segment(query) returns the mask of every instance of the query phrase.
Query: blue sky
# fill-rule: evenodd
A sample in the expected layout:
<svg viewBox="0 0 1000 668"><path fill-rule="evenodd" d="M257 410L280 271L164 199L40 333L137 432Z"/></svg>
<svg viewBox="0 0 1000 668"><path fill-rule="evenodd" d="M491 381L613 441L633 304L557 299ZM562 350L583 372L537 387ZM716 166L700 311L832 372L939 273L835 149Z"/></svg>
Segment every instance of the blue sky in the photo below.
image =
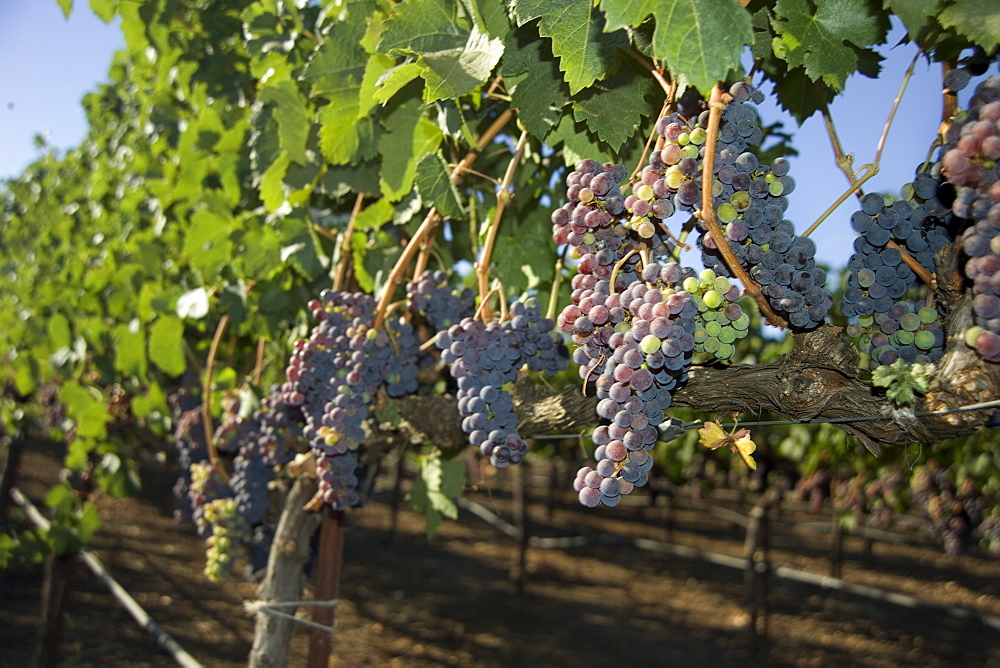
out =
<svg viewBox="0 0 1000 668"><path fill-rule="evenodd" d="M37 133L46 137L50 145L61 150L76 146L86 132L86 123L80 102L83 96L104 81L114 52L125 44L117 26L102 23L83 0L78 0L69 20L65 19L55 0L0 0L0 178L15 176L38 155L32 140ZM886 143L880 172L865 189L898 192L925 155L941 118L940 69L919 60ZM883 49L885 75L876 81L858 75L848 80L847 93L832 105L833 114L845 151L856 154L856 168L871 160L904 72L915 52L912 44ZM770 98L759 108L764 121L784 120L786 130L795 131L800 158L792 158L792 174L798 183L787 214L802 232L848 187L835 164L821 118L812 117L797 131L795 121L782 113ZM818 260L836 268L846 265L854 238L848 220L855 204L850 199L812 235L818 244ZM889 44L897 43L904 33L899 27L890 34Z"/></svg>

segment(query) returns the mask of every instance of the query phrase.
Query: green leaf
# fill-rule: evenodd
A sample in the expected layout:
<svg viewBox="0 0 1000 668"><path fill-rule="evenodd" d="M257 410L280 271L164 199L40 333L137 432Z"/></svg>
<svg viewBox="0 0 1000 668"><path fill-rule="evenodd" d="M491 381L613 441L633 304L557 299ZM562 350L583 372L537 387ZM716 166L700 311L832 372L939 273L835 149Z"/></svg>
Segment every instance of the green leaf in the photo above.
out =
<svg viewBox="0 0 1000 668"><path fill-rule="evenodd" d="M367 63L359 91L358 98L359 102L358 115L366 115L380 103L376 96L380 92L379 83L389 70L395 66L395 61L392 57L382 54L374 54ZM420 69L418 65L414 69L416 73L413 77L404 81L403 86L419 74ZM380 100L383 102L391 98L391 94L384 100Z"/></svg>
<svg viewBox="0 0 1000 668"><path fill-rule="evenodd" d="M78 533L81 544L87 544L99 528L101 524L100 516L96 506L90 503L86 503L83 511L79 517Z"/></svg>
<svg viewBox="0 0 1000 668"><path fill-rule="evenodd" d="M942 0L884 0L883 6L897 15L907 28L909 38L914 39L924 27L930 23L930 19L936 15L940 4Z"/></svg>
<svg viewBox="0 0 1000 668"><path fill-rule="evenodd" d="M184 332L184 325L181 319L165 313L159 317L150 329L149 344L149 359L168 375L175 376L182 374L186 368L186 363L183 350Z"/></svg>
<svg viewBox="0 0 1000 668"><path fill-rule="evenodd" d="M943 26L953 28L960 33L981 46L988 52L995 49L1000 39L1000 7L995 0L991 1L977 0L957 0L954 4L947 7L940 13L939 20Z"/></svg>
<svg viewBox="0 0 1000 668"><path fill-rule="evenodd" d="M191 266L201 273L207 281L213 281L225 267L230 263L232 258L232 245L229 236L234 221L227 216L204 208L191 215L191 225L185 237L183 253L190 258Z"/></svg>
<svg viewBox="0 0 1000 668"><path fill-rule="evenodd" d="M380 103L384 103L391 99L397 92L421 75L423 68L416 63L407 63L391 68L381 75L376 82L374 98Z"/></svg>
<svg viewBox="0 0 1000 668"><path fill-rule="evenodd" d="M380 183L383 195L393 201L399 200L412 189L418 159L436 150L444 135L434 122L423 116L421 107L418 101L410 99L383 119L383 126L386 131L379 136L378 149L383 161Z"/></svg>
<svg viewBox="0 0 1000 668"><path fill-rule="evenodd" d="M356 10L364 6L361 2L351 6L351 11L346 13L346 20L331 23L323 33L321 41L310 57L302 76L303 80L312 83L312 95L328 97L350 91L358 91L369 58L360 43L367 29L365 13Z"/></svg>
<svg viewBox="0 0 1000 668"><path fill-rule="evenodd" d="M422 73L427 84L424 97L426 101L454 98L467 94L486 81L503 54L504 46L501 40L480 32L475 27L469 35L467 43L461 48L424 54L420 62L427 67Z"/></svg>
<svg viewBox="0 0 1000 668"><path fill-rule="evenodd" d="M651 12L656 22L652 43L655 57L665 60L669 69L678 77L694 86L706 96L717 81L725 79L730 70L740 70L740 56L745 46L754 42L749 12L733 0L602 0L601 5L608 17L608 29L630 26L638 27Z"/></svg>
<svg viewBox="0 0 1000 668"><path fill-rule="evenodd" d="M299 271L301 275L310 280L314 279L324 271L324 263L319 254L319 242L312 229L312 224L304 210L300 208L293 213L280 219L281 248L280 257L283 262Z"/></svg>
<svg viewBox="0 0 1000 668"><path fill-rule="evenodd" d="M526 244L521 241L527 237L530 229L534 229L542 221L518 220L512 216L504 216L499 229L492 257L492 263L502 280L505 291L509 294L518 294L540 287L540 272L550 279L555 262L555 244L547 242Z"/></svg>
<svg viewBox="0 0 1000 668"><path fill-rule="evenodd" d="M464 218L464 213L458 191L451 181L450 171L442 158L436 154L428 154L421 159L417 166L415 178L416 185L424 204L435 206L443 216L458 219Z"/></svg>
<svg viewBox="0 0 1000 668"><path fill-rule="evenodd" d="M112 419L107 410L103 396L96 390L92 388L87 388L74 381L70 380L65 382L60 389L59 395L61 401L65 404L68 416L77 423L77 432L80 437L106 438L106 424Z"/></svg>
<svg viewBox="0 0 1000 668"><path fill-rule="evenodd" d="M461 494L466 482L465 469L461 462L441 459L440 453L419 457L420 470L409 496L409 501L416 512L425 513L427 524L426 530L428 538L433 536L440 524L442 515L453 519L457 519L458 509L455 501Z"/></svg>
<svg viewBox="0 0 1000 668"><path fill-rule="evenodd" d="M73 0L57 0L59 5L63 12L65 18L68 19L71 14L73 6Z"/></svg>
<svg viewBox="0 0 1000 668"><path fill-rule="evenodd" d="M575 120L585 121L589 129L610 146L612 150L618 151L625 142L634 135L643 118L649 116L652 109L645 99L657 89L655 83L646 71L636 66L625 64L614 75L596 83L576 96L573 107Z"/></svg>
<svg viewBox="0 0 1000 668"><path fill-rule="evenodd" d="M803 68L799 67L789 71L776 82L775 89L780 105L791 113L800 125L815 112L820 110L835 99L836 92L822 80L816 81L810 79Z"/></svg>
<svg viewBox="0 0 1000 668"><path fill-rule="evenodd" d="M389 18L385 23L385 27L378 45L378 51L385 53L396 51L407 53L430 53L463 47L470 31L466 19L459 19L455 2L447 0L409 0L394 6Z"/></svg>
<svg viewBox="0 0 1000 668"><path fill-rule="evenodd" d="M571 93L575 93L603 77L617 59L617 48L625 49L629 48L628 39L625 33L605 24L605 17L591 0L513 0L512 8L517 24L522 25L539 17L539 34L552 39L552 51L560 60L560 65Z"/></svg>
<svg viewBox="0 0 1000 668"><path fill-rule="evenodd" d="M118 10L119 0L90 0L90 5L92 9L103 22L109 23L114 17Z"/></svg>
<svg viewBox="0 0 1000 668"><path fill-rule="evenodd" d="M278 124L281 146L291 159L300 164L307 164L312 161L306 150L311 123L308 109L294 82L286 79L275 83L262 85L258 93L261 101L275 106L274 117Z"/></svg>
<svg viewBox="0 0 1000 668"><path fill-rule="evenodd" d="M319 113L320 128L319 133L319 142L322 153L327 162L334 165L351 163L360 145L358 129L358 100L357 91L342 94L334 95L331 103L322 108Z"/></svg>
<svg viewBox="0 0 1000 668"><path fill-rule="evenodd" d="M49 318L48 325L49 339L54 349L67 348L72 345L72 336L69 321L67 317L61 313L55 313Z"/></svg>
<svg viewBox="0 0 1000 668"><path fill-rule="evenodd" d="M575 123L572 114L567 112L563 116L559 123L546 138L546 143L553 147L563 144L564 153L563 158L567 165L574 164L585 158L591 158L601 163L616 157L609 150L588 133L582 123Z"/></svg>
<svg viewBox="0 0 1000 668"><path fill-rule="evenodd" d="M815 81L821 79L836 90L843 89L847 77L857 70L857 56L844 42L863 48L880 41L884 33L877 15L872 12L866 0L815 0L815 7L812 0L778 0L775 10L778 16L773 22L773 26L780 38L780 47L775 54L787 61L790 69L803 65L808 76Z"/></svg>
<svg viewBox="0 0 1000 668"><path fill-rule="evenodd" d="M543 40L534 39L508 43L503 58L502 71L506 84L512 89L511 106L518 110L518 119L531 134L539 139L544 139L551 129L558 123L564 106L569 100L568 89L559 72L556 64Z"/></svg>
<svg viewBox="0 0 1000 668"><path fill-rule="evenodd" d="M391 202L384 199L379 199L359 212L355 220L354 229L358 231L363 231L371 229L377 229L387 222L391 221L394 212L394 208Z"/></svg>
<svg viewBox="0 0 1000 668"><path fill-rule="evenodd" d="M883 365L876 368L873 373L872 381L875 386L887 388L886 396L896 404L901 405L913 404L917 393L924 394L928 391L930 383L930 366L918 363L910 365L900 359L890 365Z"/></svg>
<svg viewBox="0 0 1000 668"><path fill-rule="evenodd" d="M146 374L147 364L144 333L137 317L131 323L118 325L113 331L113 338L115 345L115 369L128 376L144 379Z"/></svg>

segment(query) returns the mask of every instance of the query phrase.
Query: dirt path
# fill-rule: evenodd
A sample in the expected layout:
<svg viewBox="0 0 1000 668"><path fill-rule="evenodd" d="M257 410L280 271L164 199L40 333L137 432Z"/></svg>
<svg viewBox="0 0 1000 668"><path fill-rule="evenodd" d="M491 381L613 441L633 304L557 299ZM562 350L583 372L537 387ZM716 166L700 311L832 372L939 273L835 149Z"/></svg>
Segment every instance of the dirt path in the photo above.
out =
<svg viewBox="0 0 1000 668"><path fill-rule="evenodd" d="M844 593L772 579L768 643L757 661L752 660L743 574L737 570L627 547L589 546L568 550L529 550L527 589L519 595L507 579L516 544L477 518L463 511L458 522L446 522L433 540L425 539L422 518L404 509L392 543L386 543L390 508L382 497L350 517L333 666L411 666L748 665L841 665L1000 666L1000 631L929 609L913 610ZM145 490L141 498L99 501L104 526L91 547L113 574L167 632L206 666L244 665L252 639L253 621L243 613L242 602L254 597L254 586L238 580L212 584L202 576L203 546L191 528L175 525L170 512L171 473L150 467L144 473ZM909 594L932 603L965 606L984 614L1000 615L1000 562L968 556L951 560L933 548L875 545L870 557L862 553L860 540L850 539L843 567L845 579ZM65 666L158 666L172 663L87 571L81 566L62 645ZM0 571L0 666L21 666L28 660L34 636L42 569L35 567ZM663 508L621 507L597 512L580 508L567 498L553 518L588 531L666 539ZM710 551L741 556L743 530L679 503L669 540ZM828 536L774 533L774 559L825 574ZM22 489L37 501L57 471L53 453L29 452L25 458ZM469 497L502 514L510 507L497 479ZM306 638L298 634L293 647L293 665L303 664ZM532 516L543 518L544 509L535 505ZM538 532L560 533L540 526Z"/></svg>

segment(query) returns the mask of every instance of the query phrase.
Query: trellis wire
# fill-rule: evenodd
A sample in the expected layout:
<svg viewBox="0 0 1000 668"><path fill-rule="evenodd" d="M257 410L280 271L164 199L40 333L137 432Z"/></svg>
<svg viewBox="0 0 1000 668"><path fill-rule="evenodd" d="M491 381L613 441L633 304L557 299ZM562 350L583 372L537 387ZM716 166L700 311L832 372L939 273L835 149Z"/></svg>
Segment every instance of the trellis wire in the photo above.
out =
<svg viewBox="0 0 1000 668"><path fill-rule="evenodd" d="M749 421L720 425L725 427L750 426L777 426L807 424L843 424L868 421L891 421L894 417L887 415L877 416L859 416L827 419L821 418L793 420ZM1000 400L993 400L959 407L930 412L914 413L913 417L919 418L995 408L1000 408ZM592 438L592 434L584 433L538 435L530 437L536 440L553 440L573 438ZM701 421L695 421L689 422L675 421L672 427L680 432L700 428L705 424Z"/></svg>
<svg viewBox="0 0 1000 668"><path fill-rule="evenodd" d="M339 602L337 599L328 601L306 600L277 602L255 601L245 601L244 606L247 613L251 615L264 614L289 620L311 628L333 633L334 628L275 609L281 607L297 607L302 606L327 607L336 608Z"/></svg>
<svg viewBox="0 0 1000 668"><path fill-rule="evenodd" d="M152 618L109 573L99 559L89 551L81 549L77 553L99 579L106 584L115 598L121 603L140 626L152 635L157 643L174 658L178 664L187 668L200 668L201 664L189 654L168 634L160 628ZM29 520L40 528L47 531L50 527L50 523L38 510L31 501L16 488L12 488L10 494L13 499L24 511Z"/></svg>

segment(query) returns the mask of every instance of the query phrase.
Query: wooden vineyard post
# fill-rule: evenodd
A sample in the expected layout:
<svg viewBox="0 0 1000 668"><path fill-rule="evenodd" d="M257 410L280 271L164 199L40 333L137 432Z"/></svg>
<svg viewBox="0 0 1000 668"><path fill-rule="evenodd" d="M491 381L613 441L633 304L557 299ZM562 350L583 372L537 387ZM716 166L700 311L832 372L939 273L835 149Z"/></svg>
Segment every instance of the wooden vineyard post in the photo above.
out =
<svg viewBox="0 0 1000 668"><path fill-rule="evenodd" d="M835 513L833 517L832 526L832 532L830 556L830 576L839 578L841 576L842 568L844 533L842 525L840 521L840 517Z"/></svg>
<svg viewBox="0 0 1000 668"><path fill-rule="evenodd" d="M751 510L747 526L744 551L746 562L744 579L749 601L750 613L749 627L751 644L751 653L755 656L761 656L766 650L769 573L769 515L772 498L771 493L765 492Z"/></svg>
<svg viewBox="0 0 1000 668"><path fill-rule="evenodd" d="M332 602L337 600L343 563L344 531L344 510L333 510L328 504L323 505L315 591L315 600ZM308 659L307 664L308 668L327 668L332 649L332 629L335 618L335 608L332 604L314 607L312 621L331 630L325 630L316 628L310 629Z"/></svg>
<svg viewBox="0 0 1000 668"><path fill-rule="evenodd" d="M0 471L0 525L6 523L7 517L7 512L10 502L10 492L14 485L25 443L24 438L5 436L0 439L1 450L4 452L2 473Z"/></svg>
<svg viewBox="0 0 1000 668"><path fill-rule="evenodd" d="M78 560L76 551L61 555L52 553L46 560L45 577L42 591L41 608L40 632L36 643L32 665L41 668L47 668L57 665L66 610L71 592Z"/></svg>
<svg viewBox="0 0 1000 668"><path fill-rule="evenodd" d="M268 562L265 579L260 589L259 596L265 605L270 602L280 603L300 600L303 588L303 568L309 557L311 539L320 523L318 514L305 511L303 507L316 493L318 483L315 478L300 476L293 485L286 498L276 531ZM297 621L284 616L266 614L262 612L257 615L254 644L251 651L249 665L255 668L275 668L288 665L290 642ZM294 614L294 609L282 608L285 613Z"/></svg>
<svg viewBox="0 0 1000 668"><path fill-rule="evenodd" d="M525 586L526 574L526 555L528 544L527 511L527 463L523 462L513 468L513 516L517 546L509 576L517 591L522 592Z"/></svg>

